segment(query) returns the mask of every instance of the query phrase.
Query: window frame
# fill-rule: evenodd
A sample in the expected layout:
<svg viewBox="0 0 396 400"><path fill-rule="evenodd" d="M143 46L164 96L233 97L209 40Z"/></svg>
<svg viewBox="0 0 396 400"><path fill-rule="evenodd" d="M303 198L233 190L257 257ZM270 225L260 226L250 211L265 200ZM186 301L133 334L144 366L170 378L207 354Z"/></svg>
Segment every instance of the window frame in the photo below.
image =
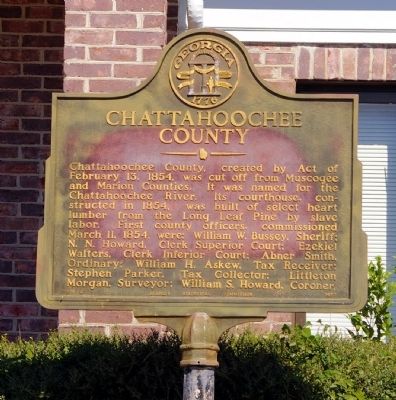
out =
<svg viewBox="0 0 396 400"><path fill-rule="evenodd" d="M218 0L204 0L203 21L204 27L209 27L221 29L233 35L242 41L249 42L326 43L341 43L392 44L396 43L396 5L390 0L378 0L374 5L367 0L325 0L319 1L305 0L297 2L296 0L246 0L242 3L235 0L222 1Z"/></svg>

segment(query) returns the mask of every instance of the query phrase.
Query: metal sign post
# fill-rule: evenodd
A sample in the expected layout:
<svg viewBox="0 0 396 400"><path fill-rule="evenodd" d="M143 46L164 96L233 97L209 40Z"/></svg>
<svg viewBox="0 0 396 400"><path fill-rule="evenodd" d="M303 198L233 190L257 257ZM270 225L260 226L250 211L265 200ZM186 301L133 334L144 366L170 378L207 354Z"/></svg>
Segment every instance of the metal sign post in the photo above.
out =
<svg viewBox="0 0 396 400"><path fill-rule="evenodd" d="M183 400L214 400L215 376L215 368L219 366L217 359L217 355L219 348L217 343L219 334L215 321L206 314L197 312L188 318L183 329L181 350L182 354L182 359L180 364L184 369Z"/></svg>
<svg viewBox="0 0 396 400"><path fill-rule="evenodd" d="M215 400L215 371L219 364L217 357L219 350L218 341L221 334L234 326L251 322L259 322L266 318L266 313L260 318L254 317L250 318L213 318L204 312L196 312L187 318L175 317L149 317L139 318L143 322L155 322L167 326L178 334L182 338L182 343L180 347L181 355L181 360L180 365L184 369L183 390L183 400Z"/></svg>

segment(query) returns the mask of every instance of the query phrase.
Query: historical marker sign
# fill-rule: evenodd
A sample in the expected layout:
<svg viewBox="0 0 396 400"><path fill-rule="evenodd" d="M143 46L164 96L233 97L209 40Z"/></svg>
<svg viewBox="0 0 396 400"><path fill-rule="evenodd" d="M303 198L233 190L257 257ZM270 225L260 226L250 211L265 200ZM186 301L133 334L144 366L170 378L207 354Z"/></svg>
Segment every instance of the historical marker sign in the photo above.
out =
<svg viewBox="0 0 396 400"><path fill-rule="evenodd" d="M37 295L41 303L49 308L79 308L133 309L137 315L183 316L199 310L218 317L261 317L267 310L302 311L350 311L364 305L366 289L366 241L361 229L361 169L356 157L357 141L357 99L352 96L287 96L271 91L258 79L242 45L230 36L214 31L196 30L177 37L167 48L154 76L133 93L118 95L54 94L52 152L47 164L45 223L39 235Z"/></svg>

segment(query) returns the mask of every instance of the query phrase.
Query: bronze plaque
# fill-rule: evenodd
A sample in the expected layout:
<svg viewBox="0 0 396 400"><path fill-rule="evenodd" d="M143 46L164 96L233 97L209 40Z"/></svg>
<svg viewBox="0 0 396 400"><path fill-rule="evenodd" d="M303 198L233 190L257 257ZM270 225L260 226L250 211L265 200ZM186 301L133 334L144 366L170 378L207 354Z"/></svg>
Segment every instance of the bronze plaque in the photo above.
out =
<svg viewBox="0 0 396 400"><path fill-rule="evenodd" d="M259 317L269 310L298 311L352 311L364 305L366 293L366 240L361 228L361 168L357 158L357 98L349 95L289 96L272 91L258 78L242 44L226 34L211 30L194 30L179 36L168 45L154 75L132 93L98 95L94 94L53 94L52 156L47 160L45 223L39 234L37 281L37 297L48 308L134 309L136 316L182 316L199 310L218 317Z"/></svg>

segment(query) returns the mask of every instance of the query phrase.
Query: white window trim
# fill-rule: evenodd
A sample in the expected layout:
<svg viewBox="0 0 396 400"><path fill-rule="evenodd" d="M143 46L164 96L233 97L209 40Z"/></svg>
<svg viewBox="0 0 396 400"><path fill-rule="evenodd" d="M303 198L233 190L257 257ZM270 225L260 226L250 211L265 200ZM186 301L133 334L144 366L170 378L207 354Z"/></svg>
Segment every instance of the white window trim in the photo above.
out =
<svg viewBox="0 0 396 400"><path fill-rule="evenodd" d="M372 10L350 9L331 10L305 9L272 9L264 8L265 2L263 2L263 8L253 8L241 6L241 8L212 8L210 0L206 0L203 12L203 26L221 29L231 34L242 41L255 42L322 43L343 43L392 44L396 43L396 5L386 10ZM248 0L247 3L253 2Z"/></svg>

